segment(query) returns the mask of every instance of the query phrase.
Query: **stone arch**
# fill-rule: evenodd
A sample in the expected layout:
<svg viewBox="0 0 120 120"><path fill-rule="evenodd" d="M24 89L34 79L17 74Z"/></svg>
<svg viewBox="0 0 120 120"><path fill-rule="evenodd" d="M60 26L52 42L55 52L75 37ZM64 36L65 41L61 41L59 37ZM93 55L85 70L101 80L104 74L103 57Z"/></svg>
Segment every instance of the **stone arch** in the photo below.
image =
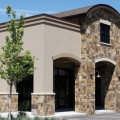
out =
<svg viewBox="0 0 120 120"><path fill-rule="evenodd" d="M99 109L104 109L108 110L115 109L115 105L113 108L111 107L113 104L116 105L116 98L115 98L117 96L115 95L116 89L115 85L113 85L113 83L116 84L116 70L115 70L117 63L114 61L108 58L99 58L95 60L95 74L96 72L95 77L95 106L96 110ZM114 96L116 96L114 97L114 98L111 96Z"/></svg>
<svg viewBox="0 0 120 120"><path fill-rule="evenodd" d="M115 66L118 64L114 61L110 59L106 58L97 58L95 61L95 63L102 62L102 61L111 63Z"/></svg>

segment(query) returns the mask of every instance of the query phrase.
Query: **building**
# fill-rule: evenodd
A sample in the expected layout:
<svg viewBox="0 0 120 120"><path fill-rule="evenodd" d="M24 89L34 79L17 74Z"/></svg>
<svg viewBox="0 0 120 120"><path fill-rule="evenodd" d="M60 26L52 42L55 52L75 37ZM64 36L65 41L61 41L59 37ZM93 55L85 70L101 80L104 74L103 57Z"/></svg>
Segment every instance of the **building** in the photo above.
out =
<svg viewBox="0 0 120 120"><path fill-rule="evenodd" d="M120 30L120 14L115 9L110 6L102 4L91 6L87 7L63 12L50 15L42 14L26 18L26 22L24 26L25 32L23 39L24 41L24 49L22 54L24 54L24 50L30 50L33 56L39 59L34 63L36 68L33 76L29 76L22 82L16 85L13 89L13 105L12 107L13 111L17 111L22 106L28 110L31 110L33 114L44 115L49 115L53 114L57 111L64 110L73 110L77 112L84 112L88 114L94 114L96 109L102 109L120 111L120 36L119 38ZM8 100L9 88L4 80L0 80L0 112L8 111ZM8 34L6 30L6 24L0 24L0 46L4 46L3 45L5 41L5 36Z"/></svg>

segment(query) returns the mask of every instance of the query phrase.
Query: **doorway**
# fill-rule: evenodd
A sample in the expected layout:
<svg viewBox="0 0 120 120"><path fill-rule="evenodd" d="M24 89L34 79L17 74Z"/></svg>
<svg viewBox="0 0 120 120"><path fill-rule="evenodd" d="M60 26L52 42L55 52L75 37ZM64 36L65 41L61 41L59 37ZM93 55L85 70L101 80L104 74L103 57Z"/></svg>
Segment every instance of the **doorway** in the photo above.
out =
<svg viewBox="0 0 120 120"><path fill-rule="evenodd" d="M18 99L18 110L21 111L31 111L31 93L33 93L33 75L30 75L28 76L21 81L17 84Z"/></svg>
<svg viewBox="0 0 120 120"><path fill-rule="evenodd" d="M55 98L55 107L56 111L72 111L70 110L74 111L75 101L75 82L74 71L73 67L74 63L68 60L64 59L60 59L54 62L54 86L53 90L54 88Z"/></svg>
<svg viewBox="0 0 120 120"><path fill-rule="evenodd" d="M109 62L105 62L104 61L96 63L95 70L96 68L95 72L96 70L95 85L95 106L96 110L106 109L106 100L109 90L110 85L112 78L112 77L114 70L115 66Z"/></svg>

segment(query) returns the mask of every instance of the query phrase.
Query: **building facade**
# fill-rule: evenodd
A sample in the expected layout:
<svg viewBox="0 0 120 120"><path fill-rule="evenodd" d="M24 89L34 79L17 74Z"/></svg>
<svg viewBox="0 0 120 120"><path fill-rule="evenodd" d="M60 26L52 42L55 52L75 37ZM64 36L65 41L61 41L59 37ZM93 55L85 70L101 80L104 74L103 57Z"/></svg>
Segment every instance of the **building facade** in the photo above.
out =
<svg viewBox="0 0 120 120"><path fill-rule="evenodd" d="M33 56L39 59L34 63L36 68L34 72L33 76L28 76L23 82L18 84L13 87L13 92L12 107L13 111L16 111L22 109L20 106L27 109L27 110L31 110L33 114L42 115L51 115L58 111L62 111L73 110L77 112L84 112L88 114L94 114L96 109L102 109L120 111L120 36L119 38L120 30L120 13L110 6L101 4L99 5L91 6L87 7L63 12L50 15L44 14L39 15L26 18L26 22L24 26L25 31L23 39L24 40L23 55L25 50L30 50ZM8 101L9 87L4 80L0 80L0 112L8 111ZM0 33L1 47L5 42L5 38L7 34L6 28L6 24L0 24Z"/></svg>

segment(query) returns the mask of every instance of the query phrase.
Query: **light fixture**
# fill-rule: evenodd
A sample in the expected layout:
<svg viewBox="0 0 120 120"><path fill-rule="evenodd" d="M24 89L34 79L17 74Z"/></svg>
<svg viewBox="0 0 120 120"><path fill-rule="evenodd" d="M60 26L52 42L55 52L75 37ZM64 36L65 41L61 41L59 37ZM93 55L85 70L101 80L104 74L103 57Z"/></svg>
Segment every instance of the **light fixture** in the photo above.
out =
<svg viewBox="0 0 120 120"><path fill-rule="evenodd" d="M97 76L95 77L100 78L101 77L99 73L99 71L95 71L97 72Z"/></svg>
<svg viewBox="0 0 120 120"><path fill-rule="evenodd" d="M100 78L101 77L99 73L99 71L94 72L96 73L91 72L93 73L90 73L91 80L93 77L93 75L96 75L97 78ZM97 76L96 74L97 72Z"/></svg>

